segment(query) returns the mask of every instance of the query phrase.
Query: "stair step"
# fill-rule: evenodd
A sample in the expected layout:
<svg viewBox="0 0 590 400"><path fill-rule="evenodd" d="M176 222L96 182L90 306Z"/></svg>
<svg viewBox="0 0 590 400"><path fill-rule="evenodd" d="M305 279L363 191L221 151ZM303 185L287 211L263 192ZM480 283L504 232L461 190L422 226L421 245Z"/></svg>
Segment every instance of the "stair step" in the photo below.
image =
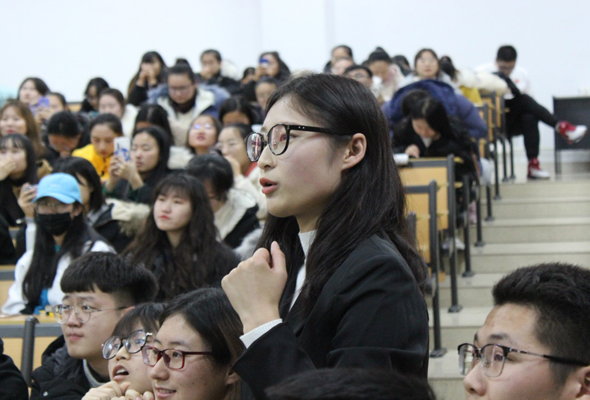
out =
<svg viewBox="0 0 590 400"><path fill-rule="evenodd" d="M463 377L459 374L458 367L458 355L456 349L447 349L447 353L441 358L429 358L428 380L435 393L437 399L446 400L460 400L465 398L465 393L463 383Z"/></svg>
<svg viewBox="0 0 590 400"><path fill-rule="evenodd" d="M502 184L500 188L500 194L502 199L515 198L536 198L548 196L555 197L564 197L587 196L590 191L590 181L586 180L578 180L574 181L566 181L562 182L550 181L531 181L524 183L510 183Z"/></svg>
<svg viewBox="0 0 590 400"><path fill-rule="evenodd" d="M590 241L590 217L571 217L567 218L528 218L496 219L493 221L483 223L483 239L486 244L499 243L516 243L551 242ZM476 229L473 225L471 228L473 239L476 234Z"/></svg>
<svg viewBox="0 0 590 400"><path fill-rule="evenodd" d="M573 197L519 198L507 198L493 202L493 216L499 219L524 218L590 217L590 197L584 196L582 197ZM483 208L485 211L485 204Z"/></svg>
<svg viewBox="0 0 590 400"><path fill-rule="evenodd" d="M447 308L440 308L441 330L441 338L442 346L449 351L455 351L460 344L473 341L473 337L476 332L484 323L487 316L493 307L464 307L460 312L454 313L449 313ZM430 320L430 345L431 349L434 347L433 324L432 312L429 308Z"/></svg>
<svg viewBox="0 0 590 400"><path fill-rule="evenodd" d="M584 242L549 242L531 243L487 244L483 247L471 247L472 265L473 271L477 273L505 273L510 272L520 267L546 262L561 262L582 265L580 266L590 267L590 241Z"/></svg>
<svg viewBox="0 0 590 400"><path fill-rule="evenodd" d="M487 274L483 273L478 273L471 277L463 277L459 276L457 280L458 296L459 304L465 307L487 307L491 308L493 305L493 300L491 292L493 287L504 275L500 273L491 273ZM444 282L439 283L439 298L441 307L446 308L451 307L451 280L448 275Z"/></svg>

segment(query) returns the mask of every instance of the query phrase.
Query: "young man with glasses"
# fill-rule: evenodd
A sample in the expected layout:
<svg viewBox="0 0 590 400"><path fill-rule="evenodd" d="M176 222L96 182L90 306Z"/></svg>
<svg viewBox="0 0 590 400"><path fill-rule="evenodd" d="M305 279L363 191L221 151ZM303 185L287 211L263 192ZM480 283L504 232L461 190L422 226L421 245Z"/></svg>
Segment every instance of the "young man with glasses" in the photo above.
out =
<svg viewBox="0 0 590 400"><path fill-rule="evenodd" d="M63 336L52 343L44 353L42 366L33 372L32 379L31 399L52 398L64 398L81 399L90 388L98 386L108 381L108 360L103 358L102 345L112 334L114 327L123 315L137 304L153 300L157 292L157 284L153 275L141 266L131 265L118 255L110 253L96 252L85 255L74 261L66 271L61 281L61 287L64 294L63 303L52 308L57 322L61 324Z"/></svg>
<svg viewBox="0 0 590 400"><path fill-rule="evenodd" d="M522 268L506 276L494 286L493 293L495 307L488 316L484 324L475 335L473 344L463 344L458 347L460 371L465 374L464 383L467 399L506 400L510 399L561 400L575 399L590 394L590 348L587 343L590 332L590 319L587 314L590 309L590 270L567 264L552 263Z"/></svg>

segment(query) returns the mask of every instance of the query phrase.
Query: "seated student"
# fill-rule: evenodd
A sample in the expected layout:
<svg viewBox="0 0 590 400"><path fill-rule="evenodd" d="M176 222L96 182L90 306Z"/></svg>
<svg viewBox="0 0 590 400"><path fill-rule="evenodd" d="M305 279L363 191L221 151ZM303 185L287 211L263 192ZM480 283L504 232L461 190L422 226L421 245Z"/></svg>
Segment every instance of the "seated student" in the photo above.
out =
<svg viewBox="0 0 590 400"><path fill-rule="evenodd" d="M112 88L102 90L99 95L98 109L99 114L108 113L116 115L121 121L123 132L127 137L130 137L134 130L135 126L135 121L137 113L137 109L134 105L125 103L125 99L120 91Z"/></svg>
<svg viewBox="0 0 590 400"><path fill-rule="evenodd" d="M495 63L481 66L477 70L493 72L506 81L510 91L504 95L506 108L510 111L506 114L507 134L512 135L523 135L527 158L529 161L527 178L532 179L546 179L550 177L549 173L541 168L538 159L540 144L540 134L538 125L540 121L549 126L571 143L580 141L586 133L587 127L583 125L576 126L564 120L560 121L544 107L536 102L530 95L530 80L527 71L520 66L516 66L517 52L513 46L506 45L498 49Z"/></svg>
<svg viewBox="0 0 590 400"><path fill-rule="evenodd" d="M201 115L192 121L187 137L186 145L192 153L197 155L208 154L215 144L216 144L218 135L222 128L222 126L219 120L211 115Z"/></svg>
<svg viewBox="0 0 590 400"><path fill-rule="evenodd" d="M274 51L263 53L260 55L258 65L255 70L255 73L251 81L243 86L243 95L247 101L254 103L256 101L255 88L256 82L263 78L272 78L276 80L279 86L286 82L291 75L291 71L285 62L281 58L278 52Z"/></svg>
<svg viewBox="0 0 590 400"><path fill-rule="evenodd" d="M109 178L104 187L107 196L123 200L149 204L152 198L152 193L154 186L170 172L167 166L170 152L169 136L160 128L153 126L138 130L133 134L129 161L118 155L113 156L109 169Z"/></svg>
<svg viewBox="0 0 590 400"><path fill-rule="evenodd" d="M493 288L494 307L487 317L483 326L476 332L473 342L458 346L460 371L466 376L463 381L467 399L492 399L496 400L525 399L545 400L556 399L566 400L585 399L590 395L590 349L587 344L590 333L590 321L587 316L590 305L590 272L587 268L561 263L548 263L521 268L503 277Z"/></svg>
<svg viewBox="0 0 590 400"><path fill-rule="evenodd" d="M109 180L109 167L111 158L114 152L114 142L115 138L123 136L121 121L118 117L110 113L99 115L92 120L89 127L90 133L90 144L82 148L72 152L72 156L86 159L92 163L103 182Z"/></svg>
<svg viewBox="0 0 590 400"><path fill-rule="evenodd" d="M369 68L362 65L352 65L346 69L344 73L344 76L355 80L359 82L373 93L377 99L380 105L384 103L383 97L380 92L379 86L374 84L373 79L373 74Z"/></svg>
<svg viewBox="0 0 590 400"><path fill-rule="evenodd" d="M269 400L377 400L435 400L435 394L426 381L394 371L354 368L347 368L343 369L322 369L301 373L285 380L281 383L268 389L266 393Z"/></svg>
<svg viewBox="0 0 590 400"><path fill-rule="evenodd" d="M48 150L50 163L54 165L58 158L70 157L73 151L86 146L90 143L89 133L81 128L75 115L68 111L63 111L55 114L49 119L46 129L46 145Z"/></svg>
<svg viewBox="0 0 590 400"><path fill-rule="evenodd" d="M86 114L92 118L98 114L98 102L99 94L105 89L109 88L108 82L102 78L96 77L89 81L84 92L84 99L81 105L80 112Z"/></svg>
<svg viewBox="0 0 590 400"><path fill-rule="evenodd" d="M222 129L219 135L216 148L220 150L222 155L230 162L233 172L234 188L247 192L254 197L259 208L257 213L258 219L265 219L267 214L266 203L266 198L262 191L262 187L260 184L260 170L257 166L257 163L251 161L247 153L245 142L251 131L247 125L241 124L232 124Z"/></svg>
<svg viewBox="0 0 590 400"><path fill-rule="evenodd" d="M256 100L259 108L260 118L261 122L265 116L266 105L271 95L276 89L278 85L277 81L272 78L262 78L256 82L255 88Z"/></svg>
<svg viewBox="0 0 590 400"><path fill-rule="evenodd" d="M382 109L388 121L390 129L394 130L396 125L403 119L402 102L406 94L411 91L418 90L425 91L442 103L448 115L456 118L462 122L468 130L470 136L476 139L487 137L488 132L488 128L480 116L476 107L466 98L462 94L457 94L451 86L443 82L435 80L428 79L418 81L399 89L391 100L383 105Z"/></svg>
<svg viewBox="0 0 590 400"><path fill-rule="evenodd" d="M42 365L32 372L31 399L80 399L91 388L100 386L109 380L108 360L103 358L101 345L112 335L114 328L123 315L139 304L152 301L157 291L157 282L152 274L140 266L128 263L124 258L112 253L97 252L87 254L74 261L64 274L60 285L64 294L60 304L53 307L55 318L61 325L63 335L48 346L42 357Z"/></svg>
<svg viewBox="0 0 590 400"><path fill-rule="evenodd" d="M0 398L8 400L28 400L29 396L27 385L20 371L9 356L4 354L4 342L0 337Z"/></svg>
<svg viewBox="0 0 590 400"><path fill-rule="evenodd" d="M141 350L147 344L152 345L159 328L159 319L164 309L164 305L160 303L144 303L138 305L126 313L119 321L113 331L112 336L102 344L102 357L108 360L109 382L96 388L92 388L81 400L109 399L124 396L135 399L132 395L135 394L140 396L148 391L152 391L151 381L148 375L147 366L143 360Z"/></svg>
<svg viewBox="0 0 590 400"><path fill-rule="evenodd" d="M483 104L479 90L480 85L478 76L472 71L468 69L462 69L460 70L455 67L451 58L445 55L440 58L438 63L440 70L446 74L451 80L454 86L459 87L462 94L474 104L477 105ZM500 82L500 78L496 77Z"/></svg>
<svg viewBox="0 0 590 400"><path fill-rule="evenodd" d="M173 137L173 143L178 146L183 146L186 142L187 134L192 121L198 116L202 114L210 114L217 117L219 105L213 92L202 88L197 89L197 84L192 70L190 66L186 64L178 64L168 69L167 83L168 87L168 94L157 98L156 103L163 107L167 111Z"/></svg>
<svg viewBox="0 0 590 400"><path fill-rule="evenodd" d="M46 103L42 103L42 98L45 97L50 90L47 84L42 79L34 77L27 77L21 84L19 88L18 100L28 105L35 116L40 108L46 108Z"/></svg>
<svg viewBox="0 0 590 400"><path fill-rule="evenodd" d="M110 200L106 203L99 176L89 161L78 157L61 158L55 165L54 172L60 172L68 174L75 178L80 189L83 209L90 226L113 246L118 254L126 248L142 225L149 212L147 205L131 203L123 203L117 200Z"/></svg>
<svg viewBox="0 0 590 400"><path fill-rule="evenodd" d="M240 83L232 78L222 75L222 58L220 52L211 48L202 52L200 57L201 67L201 72L195 75L198 82L210 86L218 86L226 90L231 95L235 95L240 93Z"/></svg>
<svg viewBox="0 0 590 400"><path fill-rule="evenodd" d="M35 186L38 181L37 166L35 159L35 153L32 144L25 136L16 134L10 134L0 138L0 216L7 222L9 226L15 226L25 217L33 217L33 207L29 205L30 201L36 196L36 190Z"/></svg>
<svg viewBox="0 0 590 400"><path fill-rule="evenodd" d="M226 126L233 123L242 123L250 126L256 123L261 123L260 118L255 113L254 109L246 99L240 96L234 96L222 102L219 112L219 119L223 126Z"/></svg>
<svg viewBox="0 0 590 400"><path fill-rule="evenodd" d="M423 92L411 92L405 97L403 107L409 110L408 116L397 126L393 139L394 153L405 153L414 158L433 157L445 157L451 154L462 159L463 163L455 164L456 181L461 181L463 175L469 175L473 180L478 181L478 162L477 147L460 123L451 123L442 104L437 100Z"/></svg>
<svg viewBox="0 0 590 400"><path fill-rule="evenodd" d="M160 182L155 188L151 205L150 215L142 229L127 249L125 253L133 264L142 264L155 275L160 283L160 290L157 297L159 301L169 300L178 295L203 286L218 285L223 277L238 264L237 258L230 249L216 240L217 234L214 222L214 217L206 190L197 179L185 173L172 173Z"/></svg>
<svg viewBox="0 0 590 400"><path fill-rule="evenodd" d="M417 81L430 79L440 81L452 86L457 94L462 94L462 93L458 86L440 67L438 56L436 54L432 49L425 48L420 50L416 55L414 61L414 71L404 78L399 87L401 88Z"/></svg>
<svg viewBox="0 0 590 400"><path fill-rule="evenodd" d="M215 218L215 226L219 232L220 238L225 244L234 249L240 245L247 234L259 228L260 226L257 216L258 207L255 198L245 191L234 189L234 180L232 167L226 159L216 154L209 154L193 158L187 168L187 172L198 179L206 189Z"/></svg>
<svg viewBox="0 0 590 400"><path fill-rule="evenodd" d="M142 350L145 362L148 366L148 373L152 382L153 394L158 399L170 398L181 399L239 400L241 388L240 378L231 368L245 348L239 338L242 332L242 324L222 290L211 288L204 288L180 296L172 300L166 307L160 318L160 328L155 337L153 345L145 345ZM150 397L143 396L144 400Z"/></svg>
<svg viewBox="0 0 590 400"><path fill-rule="evenodd" d="M170 142L172 142L172 134L166 110L158 104L144 104L139 107L135 122L134 131L151 126L156 126L164 130L170 138Z"/></svg>
<svg viewBox="0 0 590 400"><path fill-rule="evenodd" d="M48 305L52 306L59 303L63 295L59 285L60 279L72 261L85 253L95 251L112 251L111 247L85 222L79 185L72 176L61 173L54 173L40 180L35 199L35 241L33 250L28 250L18 261L15 268L15 279L8 292L8 299L2 308L2 313L9 314L25 313L30 314L37 310L43 310Z"/></svg>
<svg viewBox="0 0 590 400"><path fill-rule="evenodd" d="M155 51L149 51L143 55L140 64L139 70L130 81L128 89L128 103L137 107L148 100L151 97L155 96L158 91L166 84L166 65L161 55Z"/></svg>
<svg viewBox="0 0 590 400"><path fill-rule="evenodd" d="M0 136L4 136L15 133L26 136L33 146L35 152L38 165L38 173L40 178L51 172L51 168L47 160L47 150L42 142L38 127L29 108L25 103L15 100L8 100L0 110Z"/></svg>
<svg viewBox="0 0 590 400"><path fill-rule="evenodd" d="M323 72L327 73L331 73L331 69L336 61L342 58L347 58L354 59L352 50L349 46L345 45L338 45L332 49L331 53L331 57L330 61L328 61L324 67Z"/></svg>
<svg viewBox="0 0 590 400"><path fill-rule="evenodd" d="M341 58L339 58L333 65L331 70L331 74L332 73L336 75L343 76L346 69L355 64L354 63L354 62L351 58L345 57Z"/></svg>
<svg viewBox="0 0 590 400"><path fill-rule="evenodd" d="M367 67L371 70L373 77L378 77L381 81L379 88L379 93L384 102L389 101L397 90L401 81L402 81L403 76L397 65L392 62L388 54L382 48L378 48L370 54L366 63Z"/></svg>
<svg viewBox="0 0 590 400"><path fill-rule="evenodd" d="M47 124L51 117L55 114L59 112L69 111L69 107L63 94L55 92L48 92L46 96L48 103L48 108L43 107L38 110L37 117L41 119L42 122L40 126L41 136L44 143L47 148L47 139L46 135L47 129Z"/></svg>

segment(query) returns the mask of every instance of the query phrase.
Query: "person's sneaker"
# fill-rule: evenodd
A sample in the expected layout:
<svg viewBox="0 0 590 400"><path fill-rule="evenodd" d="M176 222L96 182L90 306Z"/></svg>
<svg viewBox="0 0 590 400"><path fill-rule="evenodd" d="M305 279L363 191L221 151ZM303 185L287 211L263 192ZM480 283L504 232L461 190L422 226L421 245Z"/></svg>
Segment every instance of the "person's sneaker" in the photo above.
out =
<svg viewBox="0 0 590 400"><path fill-rule="evenodd" d="M537 158L533 158L535 159L530 160L528 166L528 178L531 179L549 179L550 175L547 171L543 170L540 168L540 164Z"/></svg>
<svg viewBox="0 0 590 400"><path fill-rule="evenodd" d="M580 141L585 135L587 131L587 127L583 125L574 125L566 121L562 121L557 124L556 131L560 134L570 143L576 143Z"/></svg>

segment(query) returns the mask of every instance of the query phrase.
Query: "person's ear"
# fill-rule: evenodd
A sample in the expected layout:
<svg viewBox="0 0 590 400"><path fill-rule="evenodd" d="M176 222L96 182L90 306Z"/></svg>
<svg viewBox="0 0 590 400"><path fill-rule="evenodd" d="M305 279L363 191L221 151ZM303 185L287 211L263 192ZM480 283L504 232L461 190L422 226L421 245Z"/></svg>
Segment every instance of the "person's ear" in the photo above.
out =
<svg viewBox="0 0 590 400"><path fill-rule="evenodd" d="M585 396L590 395L590 366L580 368L580 369L572 373L566 382L571 382L569 383L575 384L576 398L588 398Z"/></svg>
<svg viewBox="0 0 590 400"><path fill-rule="evenodd" d="M343 158L342 170L349 169L361 162L365 155L367 146L367 141L365 135L361 133L355 133L352 137L349 142L346 146Z"/></svg>
<svg viewBox="0 0 590 400"><path fill-rule="evenodd" d="M239 381L240 378L239 375L230 368L228 368L228 369L225 382L227 386L234 384Z"/></svg>
<svg viewBox="0 0 590 400"><path fill-rule="evenodd" d="M81 214L83 210L83 209L81 205L80 204L76 202L74 205L72 213L72 218L74 218Z"/></svg>

